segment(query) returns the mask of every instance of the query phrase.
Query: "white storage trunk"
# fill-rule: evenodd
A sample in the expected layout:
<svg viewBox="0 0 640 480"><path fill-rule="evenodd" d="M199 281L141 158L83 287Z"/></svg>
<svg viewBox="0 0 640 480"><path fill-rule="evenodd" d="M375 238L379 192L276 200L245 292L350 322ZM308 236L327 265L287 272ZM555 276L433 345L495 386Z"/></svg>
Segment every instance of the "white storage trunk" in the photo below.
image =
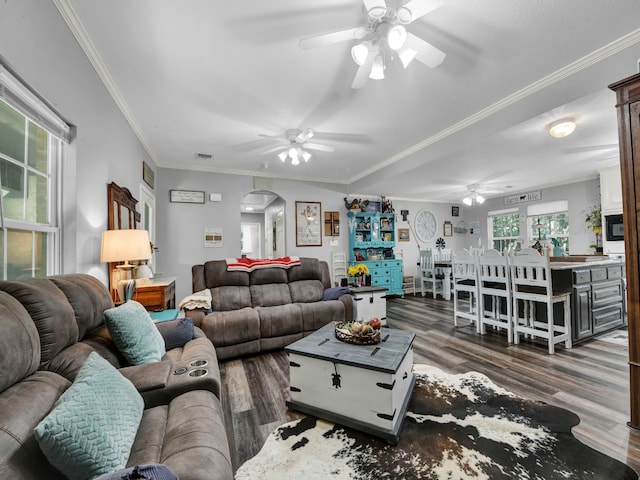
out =
<svg viewBox="0 0 640 480"><path fill-rule="evenodd" d="M399 433L416 380L412 371L414 333L398 330L382 329L380 344L367 346L347 344L335 339L332 323L311 335L287 347L290 359L290 399L287 403L290 408L313 415L384 438L392 443L397 443Z"/></svg>
<svg viewBox="0 0 640 480"><path fill-rule="evenodd" d="M387 326L386 315L386 299L387 289L383 287L359 287L350 289L354 298L354 303L355 309L354 316L355 320L367 322L372 318L376 317L380 319L383 326Z"/></svg>

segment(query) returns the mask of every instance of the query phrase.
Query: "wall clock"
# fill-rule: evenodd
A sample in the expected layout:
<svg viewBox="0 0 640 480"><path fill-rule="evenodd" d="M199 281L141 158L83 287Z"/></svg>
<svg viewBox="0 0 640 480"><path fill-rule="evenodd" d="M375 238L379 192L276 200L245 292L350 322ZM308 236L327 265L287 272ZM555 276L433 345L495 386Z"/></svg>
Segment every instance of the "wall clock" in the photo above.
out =
<svg viewBox="0 0 640 480"><path fill-rule="evenodd" d="M427 242L431 240L435 236L436 230L436 220L434 215L429 211L424 209L420 210L416 216L415 224L416 232L417 237L423 242Z"/></svg>

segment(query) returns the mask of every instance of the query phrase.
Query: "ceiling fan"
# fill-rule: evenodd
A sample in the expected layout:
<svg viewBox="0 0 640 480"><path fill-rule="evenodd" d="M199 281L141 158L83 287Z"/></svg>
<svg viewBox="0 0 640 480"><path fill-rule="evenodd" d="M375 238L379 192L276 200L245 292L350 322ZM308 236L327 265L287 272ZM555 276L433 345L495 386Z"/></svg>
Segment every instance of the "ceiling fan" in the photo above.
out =
<svg viewBox="0 0 640 480"><path fill-rule="evenodd" d="M314 150L328 152L336 151L334 147L309 141L315 134L314 130L308 128L303 130L299 129L289 129L285 131L284 136L277 136L259 135L268 138L281 144L277 146L268 148L260 152L261 155L266 155L271 153L280 152L278 156L282 162L286 162L288 157L291 161L292 165L296 165L300 164L300 159L306 162L313 156L306 150Z"/></svg>
<svg viewBox="0 0 640 480"><path fill-rule="evenodd" d="M464 204L469 206L477 204L482 204L487 199L481 193L487 194L494 193L500 193L499 191L495 191L482 189L479 184L472 184L468 186L468 192L462 200Z"/></svg>
<svg viewBox="0 0 640 480"><path fill-rule="evenodd" d="M368 78L383 79L385 64L395 57L399 58L404 68L407 68L414 58L428 66L434 68L441 64L447 54L408 31L405 27L421 17L443 5L447 0L412 0L396 9L386 4L385 0L363 0L366 12L365 25L331 33L300 39L299 46L306 49L343 42L357 40L351 51L354 62L359 66L351 86L355 90L361 88L366 84Z"/></svg>

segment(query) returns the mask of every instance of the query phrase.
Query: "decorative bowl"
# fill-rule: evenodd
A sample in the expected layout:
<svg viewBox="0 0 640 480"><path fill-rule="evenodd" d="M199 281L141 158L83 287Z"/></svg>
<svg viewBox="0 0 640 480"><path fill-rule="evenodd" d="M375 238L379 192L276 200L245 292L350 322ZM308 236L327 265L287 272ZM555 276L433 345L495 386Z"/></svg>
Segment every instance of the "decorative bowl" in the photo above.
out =
<svg viewBox="0 0 640 480"><path fill-rule="evenodd" d="M352 325L349 323L345 323L339 322L334 324L335 335L338 340L348 343L359 345L373 345L379 343L381 339L380 334L381 330L372 328L366 333L353 334L347 326Z"/></svg>

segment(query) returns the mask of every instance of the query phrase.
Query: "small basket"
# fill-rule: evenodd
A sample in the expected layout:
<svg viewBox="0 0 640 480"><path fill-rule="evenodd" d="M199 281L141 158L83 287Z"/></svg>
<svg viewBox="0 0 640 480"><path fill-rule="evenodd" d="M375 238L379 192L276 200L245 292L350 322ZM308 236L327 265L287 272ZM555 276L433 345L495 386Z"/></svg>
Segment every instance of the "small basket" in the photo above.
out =
<svg viewBox="0 0 640 480"><path fill-rule="evenodd" d="M338 329L344 325L341 323L336 323L334 327L335 331L335 335L337 339L344 342L359 345L373 345L379 343L381 339L380 332L382 331L379 329L374 329L373 333L362 335L356 335L344 332Z"/></svg>

